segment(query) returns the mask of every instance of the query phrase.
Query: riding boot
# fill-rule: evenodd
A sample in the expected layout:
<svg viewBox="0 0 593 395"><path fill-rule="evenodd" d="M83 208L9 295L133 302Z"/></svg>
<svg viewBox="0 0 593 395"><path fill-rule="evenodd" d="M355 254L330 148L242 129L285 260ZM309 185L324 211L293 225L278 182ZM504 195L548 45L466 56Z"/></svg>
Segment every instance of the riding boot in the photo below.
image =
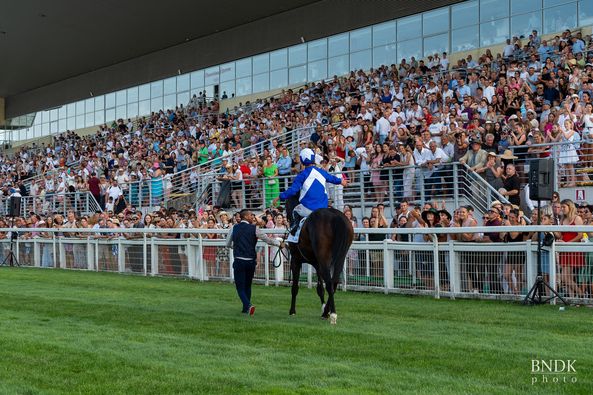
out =
<svg viewBox="0 0 593 395"><path fill-rule="evenodd" d="M298 228L300 222L303 217L295 211L293 211L293 223L290 232L290 234L294 236L295 235Z"/></svg>

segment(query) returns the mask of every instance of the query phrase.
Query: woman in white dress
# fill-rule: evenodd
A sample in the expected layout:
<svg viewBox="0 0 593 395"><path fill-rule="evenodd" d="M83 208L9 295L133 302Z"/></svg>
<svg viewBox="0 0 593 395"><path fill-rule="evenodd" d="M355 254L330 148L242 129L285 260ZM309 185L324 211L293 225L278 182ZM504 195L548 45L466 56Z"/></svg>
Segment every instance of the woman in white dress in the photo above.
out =
<svg viewBox="0 0 593 395"><path fill-rule="evenodd" d="M406 166L403 172L403 179L404 199L413 199L413 186L414 174L415 170L413 166L415 164L413 156L411 150L403 142L398 143L398 147L400 155L400 162L402 166Z"/></svg>
<svg viewBox="0 0 593 395"><path fill-rule="evenodd" d="M582 138L583 142L581 145L583 166L587 168L593 166L593 104L587 103L584 109L584 113L581 120L584 127L582 134Z"/></svg>
<svg viewBox="0 0 593 395"><path fill-rule="evenodd" d="M566 179L565 187L572 187L576 186L575 181L575 171L574 166L579 160L577 151L573 142L577 139L576 132L574 129L574 124L572 120L567 119L564 123L564 129L561 133L561 140L564 144L561 145L559 160L559 164L563 166Z"/></svg>

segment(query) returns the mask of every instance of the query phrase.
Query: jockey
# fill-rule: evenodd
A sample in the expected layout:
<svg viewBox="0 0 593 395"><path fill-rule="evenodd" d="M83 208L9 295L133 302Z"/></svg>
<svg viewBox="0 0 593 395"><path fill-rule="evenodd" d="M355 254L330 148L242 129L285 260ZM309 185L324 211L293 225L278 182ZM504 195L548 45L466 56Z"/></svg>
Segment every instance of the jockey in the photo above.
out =
<svg viewBox="0 0 593 395"><path fill-rule="evenodd" d="M284 200L299 194L299 203L295 208L293 214L295 225L292 230L294 232L298 226L301 218L305 218L317 209L328 207L328 195L326 185L326 181L333 184L347 186L347 181L332 175L328 173L324 170L315 166L315 154L313 150L306 148L300 151L300 158L301 162L305 167L295 178L291 187L282 193L273 201L273 205L277 204L278 198ZM299 218L294 213L298 214Z"/></svg>

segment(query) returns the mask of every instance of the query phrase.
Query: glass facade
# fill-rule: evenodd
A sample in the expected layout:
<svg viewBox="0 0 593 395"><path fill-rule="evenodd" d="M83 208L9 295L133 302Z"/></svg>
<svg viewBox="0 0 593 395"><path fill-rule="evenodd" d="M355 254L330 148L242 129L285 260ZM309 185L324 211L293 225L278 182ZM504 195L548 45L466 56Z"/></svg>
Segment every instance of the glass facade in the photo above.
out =
<svg viewBox="0 0 593 395"><path fill-rule="evenodd" d="M408 61L412 56L418 59L439 52L459 52L502 43L512 36L527 36L534 29L543 34L559 32L567 28L581 27L593 25L593 0L471 0L351 31L234 61L64 105L57 109L43 111L16 118L14 124L24 124L25 118L35 115L32 127L4 133L0 130L0 139L24 140L62 131L82 128L112 122L118 118L130 118L147 115L151 112L187 104L192 95L205 92L208 97L213 97L216 91L220 96L242 96L343 75L354 69L367 69L385 64L399 63L404 57Z"/></svg>

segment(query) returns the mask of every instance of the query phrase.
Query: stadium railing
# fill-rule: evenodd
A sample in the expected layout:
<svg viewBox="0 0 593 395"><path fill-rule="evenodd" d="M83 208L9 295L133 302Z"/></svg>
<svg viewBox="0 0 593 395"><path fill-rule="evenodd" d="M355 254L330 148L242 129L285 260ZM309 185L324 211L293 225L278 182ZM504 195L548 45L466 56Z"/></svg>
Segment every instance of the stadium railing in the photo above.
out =
<svg viewBox="0 0 593 395"><path fill-rule="evenodd" d="M59 213L65 216L67 212L71 210L81 215L87 215L102 211L99 204L90 192L71 192L62 194L56 193L52 193L41 196L25 196L21 197L20 215L27 218L31 212L39 214L44 213ZM9 211L9 197L0 199L0 215L5 216Z"/></svg>
<svg viewBox="0 0 593 395"><path fill-rule="evenodd" d="M498 200L504 203L509 201L488 184L485 180L470 169L467 165L455 162L442 165L429 175L424 167L408 166L363 170L342 171L334 174L344 176L349 182L349 186L327 184L328 192L333 206L341 210L346 205L361 209L362 214L377 204L384 204L388 212L394 214L399 203L404 200L419 203L430 201L446 202L450 208L456 208L464 204L473 206L480 213L486 212L493 201ZM245 207L257 210L269 209L271 200L291 185L295 175L287 175L268 178L261 178L238 181L230 181L217 177L209 182L209 193L204 202L238 210ZM383 186L376 185L376 181L384 182Z"/></svg>
<svg viewBox="0 0 593 395"><path fill-rule="evenodd" d="M530 241L514 243L483 243L483 235L494 232L592 232L591 226L528 226L516 227L502 226L498 227L450 228L399 228L381 229L357 228L355 240L346 258L340 289L347 291L367 291L393 293L429 295L436 297L521 300L533 284L538 273L537 260L537 243ZM164 275L186 277L203 281L233 281L232 264L232 251L225 247L228 230L216 229L62 229L21 229L14 249L22 266L119 272L156 276ZM542 271L545 281L569 300L576 303L592 303L593 282L590 271L593 264L593 243L555 243L542 249ZM255 281L267 285L287 285L290 278L290 266L276 248L259 243ZM316 283L310 265L304 265L301 281L311 287ZM9 238L0 240L0 254L7 255L10 243ZM462 234L473 235L473 243L450 240ZM276 238L284 233L284 229L265 229ZM206 233L221 235L219 239L206 238ZM0 234L5 234L15 229L0 229ZM408 237L412 242L393 241Z"/></svg>

